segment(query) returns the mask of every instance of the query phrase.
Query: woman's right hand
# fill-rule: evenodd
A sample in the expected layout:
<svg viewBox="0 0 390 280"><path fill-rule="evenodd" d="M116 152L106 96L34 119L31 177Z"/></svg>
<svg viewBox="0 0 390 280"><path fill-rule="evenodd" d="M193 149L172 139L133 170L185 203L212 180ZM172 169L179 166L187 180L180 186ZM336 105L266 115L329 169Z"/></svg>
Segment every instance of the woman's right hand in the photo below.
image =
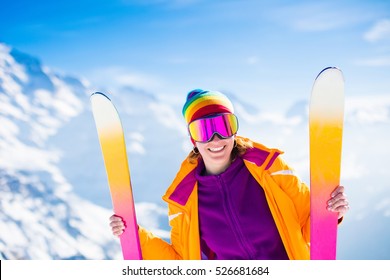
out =
<svg viewBox="0 0 390 280"><path fill-rule="evenodd" d="M109 224L111 228L113 235L118 237L124 232L125 228L124 222L123 221L121 217L117 216L115 214L111 216L109 220L110 220L110 224Z"/></svg>

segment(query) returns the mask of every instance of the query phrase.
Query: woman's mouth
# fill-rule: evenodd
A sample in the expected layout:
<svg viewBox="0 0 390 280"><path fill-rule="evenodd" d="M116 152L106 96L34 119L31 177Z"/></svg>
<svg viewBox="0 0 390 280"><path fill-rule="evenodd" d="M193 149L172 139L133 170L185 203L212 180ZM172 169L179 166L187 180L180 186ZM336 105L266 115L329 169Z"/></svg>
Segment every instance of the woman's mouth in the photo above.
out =
<svg viewBox="0 0 390 280"><path fill-rule="evenodd" d="M222 146L220 147L212 147L208 148L208 150L215 153L215 152L219 152L223 150L226 146Z"/></svg>

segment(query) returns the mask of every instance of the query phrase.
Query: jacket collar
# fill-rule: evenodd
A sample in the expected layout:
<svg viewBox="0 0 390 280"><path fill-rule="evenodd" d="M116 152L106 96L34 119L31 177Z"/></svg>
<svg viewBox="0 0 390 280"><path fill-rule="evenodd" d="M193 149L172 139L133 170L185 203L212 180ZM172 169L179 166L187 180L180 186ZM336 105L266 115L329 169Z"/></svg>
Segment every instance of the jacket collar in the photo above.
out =
<svg viewBox="0 0 390 280"><path fill-rule="evenodd" d="M187 158L183 163L175 179L167 191L163 198L165 201L170 202L182 207L185 207L189 199L189 198L195 187L197 182L195 174L198 163L194 164L189 163ZM273 149L269 149L262 145L254 142L254 148L250 149L242 156L243 160L248 162L254 164L263 170L268 170L272 165L275 160L282 152L278 150Z"/></svg>
<svg viewBox="0 0 390 280"><path fill-rule="evenodd" d="M182 206L185 206L191 194L192 193L196 183L196 175L195 177L196 168L195 168L190 171L176 187L173 192L169 195L169 200L173 201Z"/></svg>

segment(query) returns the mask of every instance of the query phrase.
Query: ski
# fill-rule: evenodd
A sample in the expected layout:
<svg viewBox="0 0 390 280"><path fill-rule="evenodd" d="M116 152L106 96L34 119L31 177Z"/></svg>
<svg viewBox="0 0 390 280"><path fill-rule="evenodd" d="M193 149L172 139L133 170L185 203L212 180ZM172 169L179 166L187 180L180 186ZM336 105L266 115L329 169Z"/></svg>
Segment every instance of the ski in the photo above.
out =
<svg viewBox="0 0 390 280"><path fill-rule="evenodd" d="M311 259L316 260L336 260L337 232L338 218L337 213L333 213L327 210L327 202L330 198L330 194L340 182L340 174L344 111L344 80L342 72L338 68L332 67L328 67L321 71L315 80L312 90L309 111L310 156L310 168L311 216Z"/></svg>
<svg viewBox="0 0 390 280"><path fill-rule="evenodd" d="M141 251L133 197L130 175L123 129L117 110L109 98L104 93L96 92L91 95L90 99L92 106L92 110L97 130L100 145L102 152L110 190L113 207L115 214L121 217L125 222L126 229L120 237L120 241L124 260L138 260L142 259L142 255Z"/></svg>

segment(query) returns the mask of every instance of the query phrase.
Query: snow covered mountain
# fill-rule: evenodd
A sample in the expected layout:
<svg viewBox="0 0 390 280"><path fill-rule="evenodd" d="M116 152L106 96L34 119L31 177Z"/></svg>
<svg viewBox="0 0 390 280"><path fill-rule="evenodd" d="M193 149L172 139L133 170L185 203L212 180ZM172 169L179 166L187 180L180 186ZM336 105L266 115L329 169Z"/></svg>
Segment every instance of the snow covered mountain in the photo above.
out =
<svg viewBox="0 0 390 280"><path fill-rule="evenodd" d="M20 52L0 43L0 230L0 259L111 259L120 258L119 242L109 233L108 218L112 213L108 208L95 203L93 195L84 197L78 195L72 182L72 178L76 181L83 169L82 151L89 153L88 158L92 155L91 162L100 163L97 159L101 159L99 147L95 145L93 150L88 150L90 138L97 140L92 121L88 119L87 123L92 125L86 133L72 125L89 115L89 96L91 92L87 83L76 78L58 74L43 66L36 58ZM152 228L161 213L161 208L141 202L138 206L141 220L146 214L153 217L145 217ZM100 185L107 189L106 181L103 167L95 171L95 163L89 166L91 177L99 173ZM73 165L64 170L63 165L67 166L67 160L73 156L77 157ZM84 182L88 188L93 187L96 181ZM77 154L68 153L65 146ZM80 140L87 135L86 141ZM77 140L68 142L68 139ZM68 175L73 172L73 176Z"/></svg>
<svg viewBox="0 0 390 280"><path fill-rule="evenodd" d="M4 44L0 44L0 259L121 259L121 254L118 240L111 235L108 225L108 218L112 213L107 181L88 96L95 90L87 81L54 72L41 64L38 59L18 51ZM387 148L390 136L390 95L352 96L347 92L342 171L342 184L348 187L347 191L352 207L339 231L339 259L390 259L390 243L388 239L390 232L390 179L387 164L390 152ZM110 95L120 114L124 128L139 223L166 239L169 238L165 204L160 199L174 177L183 159L191 147L179 107L162 101L158 95L138 88L127 87L119 90L97 89ZM285 111L259 109L255 102L245 103L237 95L221 90L227 93L234 103L240 124L239 134L252 138L265 144L286 151L284 157L297 171L305 182L309 182L308 160L307 100L298 100Z"/></svg>
<svg viewBox="0 0 390 280"><path fill-rule="evenodd" d="M109 211L75 195L70 185L58 165L62 153L49 142L61 127L83 111L87 100L87 85L81 81L72 77L62 76L52 72L33 57L15 50L0 43L0 210L0 259L100 259L115 258L118 253L118 245L101 222L110 215Z"/></svg>

